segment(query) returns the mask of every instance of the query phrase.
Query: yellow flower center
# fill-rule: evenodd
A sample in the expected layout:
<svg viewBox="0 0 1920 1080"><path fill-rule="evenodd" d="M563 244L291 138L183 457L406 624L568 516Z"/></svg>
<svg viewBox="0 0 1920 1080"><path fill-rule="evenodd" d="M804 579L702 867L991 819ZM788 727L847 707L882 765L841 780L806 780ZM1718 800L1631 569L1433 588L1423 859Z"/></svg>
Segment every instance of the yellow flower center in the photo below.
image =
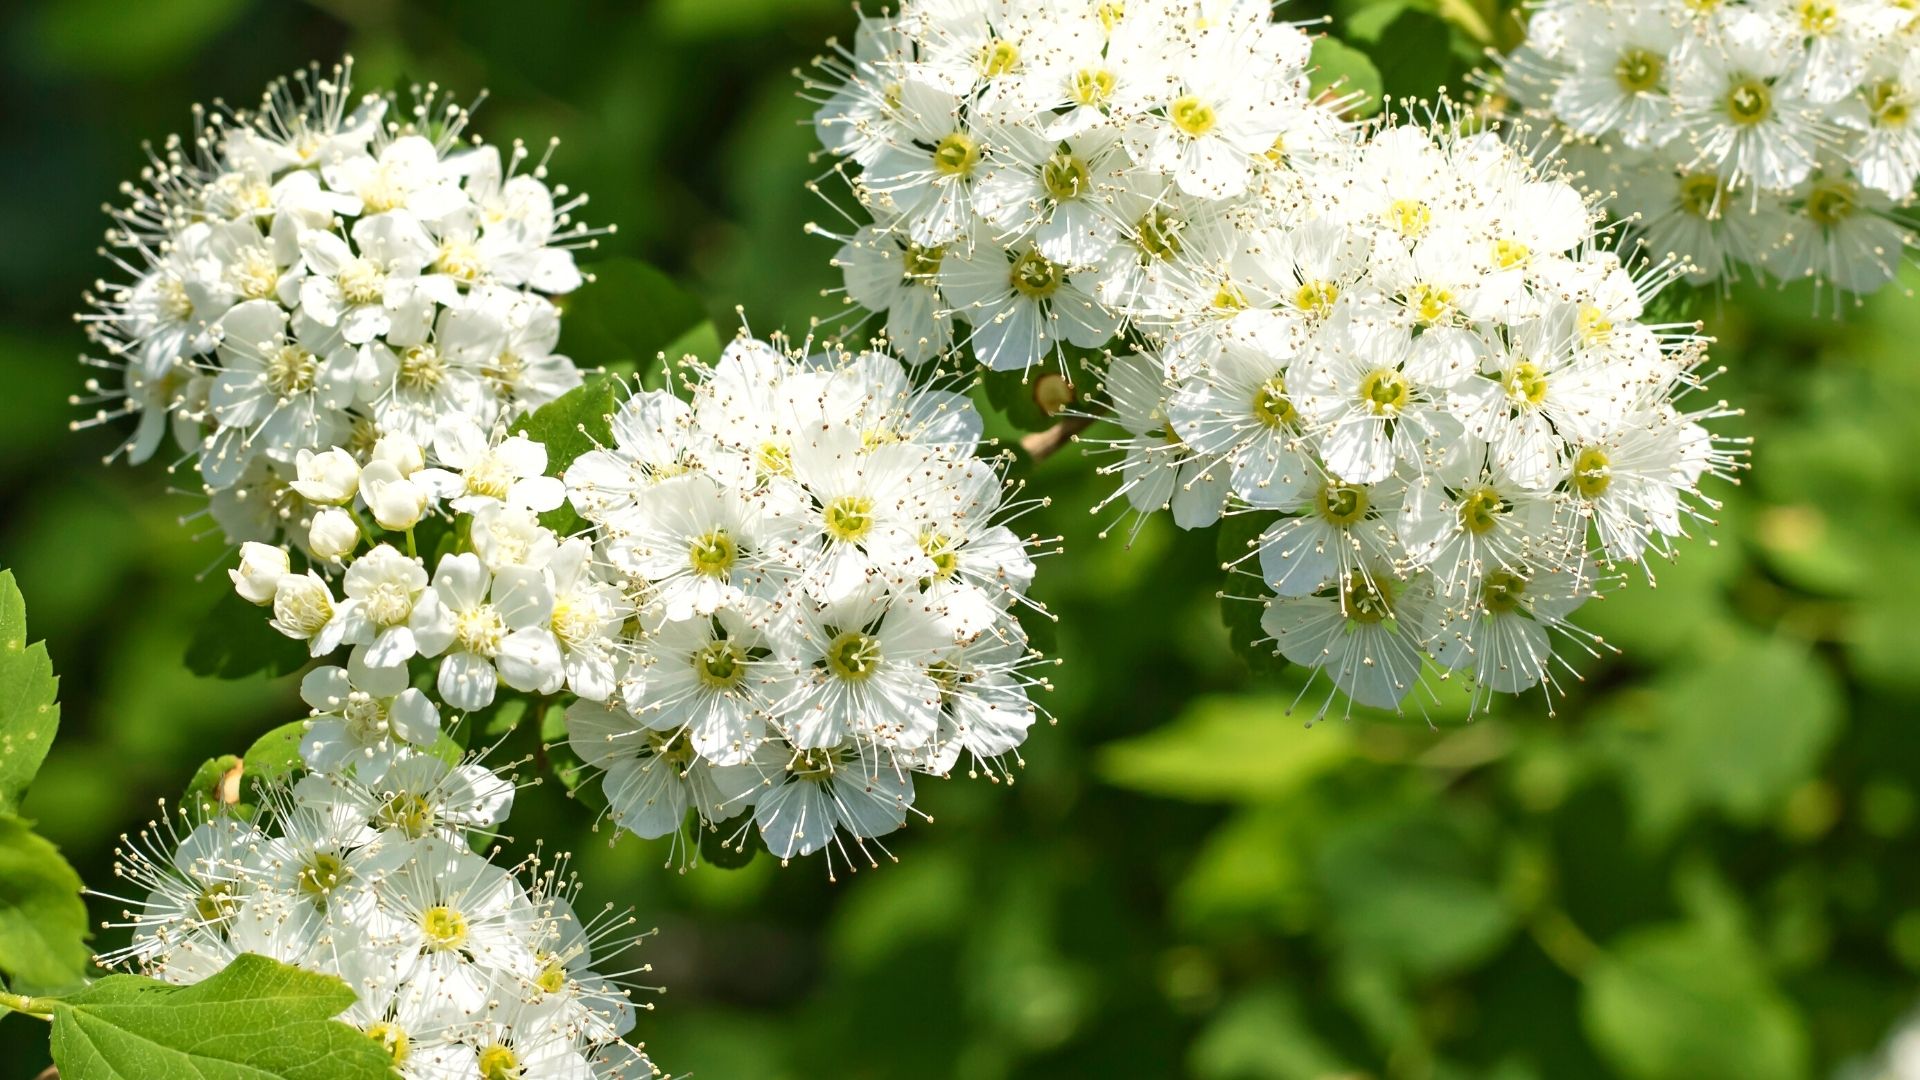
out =
<svg viewBox="0 0 1920 1080"><path fill-rule="evenodd" d="M448 367L438 348L431 344L422 344L406 348L402 353L398 373L398 380L403 386L416 391L431 391L439 387L445 378Z"/></svg>
<svg viewBox="0 0 1920 1080"><path fill-rule="evenodd" d="M396 1066L405 1062L410 1054L410 1040L406 1032L397 1025L390 1022L378 1022L369 1026L365 1031L366 1035L388 1053L391 1063Z"/></svg>
<svg viewBox="0 0 1920 1080"><path fill-rule="evenodd" d="M878 639L859 630L845 630L831 640L824 654L825 667L836 677L849 682L863 682L871 677L877 670L882 658Z"/></svg>
<svg viewBox="0 0 1920 1080"><path fill-rule="evenodd" d="M1481 593L1483 605L1488 612L1496 614L1510 614L1520 609L1526 584L1526 580L1505 569L1499 569L1488 574L1483 583Z"/></svg>
<svg viewBox="0 0 1920 1080"><path fill-rule="evenodd" d="M434 269L463 283L471 284L480 278L485 264L476 244L465 238L450 237L440 244L433 262Z"/></svg>
<svg viewBox="0 0 1920 1080"><path fill-rule="evenodd" d="M956 131L942 138L933 151L932 160L935 171L946 176L969 176L981 159L982 153L978 141L964 131Z"/></svg>
<svg viewBox="0 0 1920 1080"><path fill-rule="evenodd" d="M1527 245L1511 239L1498 239L1494 245L1493 261L1498 269L1509 270L1524 266L1530 258L1531 250Z"/></svg>
<svg viewBox="0 0 1920 1080"><path fill-rule="evenodd" d="M960 566L960 558L951 538L937 531L929 530L921 533L918 545L934 564L936 577L941 580L950 580L958 573Z"/></svg>
<svg viewBox="0 0 1920 1080"><path fill-rule="evenodd" d="M314 354L298 344L286 343L270 349L265 358L265 380L268 386L279 398L284 399L309 391L314 387L318 364Z"/></svg>
<svg viewBox="0 0 1920 1080"><path fill-rule="evenodd" d="M1664 59L1660 54L1641 48L1629 48L1621 54L1614 68L1614 75L1617 83L1623 91L1636 94L1650 91L1658 87L1664 68Z"/></svg>
<svg viewBox="0 0 1920 1080"><path fill-rule="evenodd" d="M1320 280L1310 280L1302 283L1295 292L1295 305L1302 313L1312 317L1323 317L1330 313L1340 294L1339 287L1330 281Z"/></svg>
<svg viewBox="0 0 1920 1080"><path fill-rule="evenodd" d="M938 273L943 263L946 250L945 246L924 246L910 242L901 255L904 276L911 279L930 279Z"/></svg>
<svg viewBox="0 0 1920 1080"><path fill-rule="evenodd" d="M1318 514L1329 523L1339 527L1347 527L1362 521L1368 512L1370 503L1366 489L1358 486L1333 484L1329 482L1323 482L1315 498L1315 507Z"/></svg>
<svg viewBox="0 0 1920 1080"><path fill-rule="evenodd" d="M214 924L222 922L233 914L238 905L233 884L223 881L212 883L203 888L194 901L195 912L203 924Z"/></svg>
<svg viewBox="0 0 1920 1080"><path fill-rule="evenodd" d="M979 54L978 62L981 73L988 78L998 77L1011 73L1018 64L1020 57L1019 49L1014 44L1003 39L995 39L982 47Z"/></svg>
<svg viewBox="0 0 1920 1080"><path fill-rule="evenodd" d="M1363 378L1360 388L1360 398L1374 415L1395 416L1405 408L1410 398L1410 385L1404 376L1395 369L1374 369Z"/></svg>
<svg viewBox="0 0 1920 1080"><path fill-rule="evenodd" d="M1387 219L1389 225L1404 237L1416 238L1423 234L1432 222L1431 208L1423 201L1415 199L1401 199L1393 202L1388 208Z"/></svg>
<svg viewBox="0 0 1920 1080"><path fill-rule="evenodd" d="M1805 33L1812 36L1824 36L1832 34L1839 29L1840 22L1836 5L1828 0L1802 0L1794 7L1800 26Z"/></svg>
<svg viewBox="0 0 1920 1080"><path fill-rule="evenodd" d="M1111 71L1105 68L1081 68L1071 76L1069 83L1069 93L1072 100L1081 105L1096 106L1105 102L1112 96L1116 83L1115 77Z"/></svg>
<svg viewBox="0 0 1920 1080"><path fill-rule="evenodd" d="M1455 294L1449 289L1422 283L1414 286L1409 295L1409 306L1418 320L1428 326L1438 325L1446 321L1455 309Z"/></svg>
<svg viewBox="0 0 1920 1080"><path fill-rule="evenodd" d="M1169 107L1169 116L1177 129L1190 137L1197 138L1204 136L1214 128L1217 118L1214 108L1194 95L1185 95L1173 101Z"/></svg>
<svg viewBox="0 0 1920 1080"><path fill-rule="evenodd" d="M868 535L874 525L872 500L864 496L846 495L835 499L826 505L823 511L823 523L826 531L834 540L844 543L857 543Z"/></svg>
<svg viewBox="0 0 1920 1080"><path fill-rule="evenodd" d="M323 904L334 890L351 875L340 856L330 852L314 852L308 856L296 878L296 886L299 892L316 903Z"/></svg>
<svg viewBox="0 0 1920 1080"><path fill-rule="evenodd" d="M1711 220L1719 218L1726 189L1717 175L1712 173L1694 173L1681 177L1679 189L1679 202L1684 212L1694 216Z"/></svg>
<svg viewBox="0 0 1920 1080"><path fill-rule="evenodd" d="M504 640L506 629L503 619L491 604L483 604L457 613L454 620L455 637L462 649L480 656L490 658L496 655Z"/></svg>
<svg viewBox="0 0 1920 1080"><path fill-rule="evenodd" d="M350 304L358 306L380 303L384 297L385 273L378 265L365 258L354 258L340 268L336 276L337 285L344 299Z"/></svg>
<svg viewBox="0 0 1920 1080"><path fill-rule="evenodd" d="M1866 93L1868 109L1876 125L1882 127L1904 127L1911 117L1911 98L1899 84L1891 80L1880 80L1870 85Z"/></svg>
<svg viewBox="0 0 1920 1080"><path fill-rule="evenodd" d="M1342 585L1341 596L1344 614L1350 621L1366 624L1378 624L1391 617L1393 600L1388 583L1355 569L1349 573Z"/></svg>
<svg viewBox="0 0 1920 1080"><path fill-rule="evenodd" d="M430 950L444 952L456 950L464 946L469 936L469 927L465 916L453 908L445 905L436 905L425 910L420 917L420 928Z"/></svg>
<svg viewBox="0 0 1920 1080"><path fill-rule="evenodd" d="M1091 190L1090 173L1086 163L1071 153L1055 152L1043 165L1041 175L1042 183L1051 198L1058 202L1074 200L1086 194Z"/></svg>
<svg viewBox="0 0 1920 1080"><path fill-rule="evenodd" d="M694 573L708 577L723 577L731 570L738 556L738 547L725 529L714 529L693 540L689 546L689 561Z"/></svg>
<svg viewBox="0 0 1920 1080"><path fill-rule="evenodd" d="M1009 280L1011 287L1018 293L1030 299L1040 300L1051 297L1064 284L1065 272L1061 266L1048 260L1036 250L1028 250L1019 256L1010 267Z"/></svg>
<svg viewBox="0 0 1920 1080"><path fill-rule="evenodd" d="M738 646L727 640L715 640L702 647L693 657L693 667L698 681L707 688L720 691L729 691L739 686L746 677L746 655Z"/></svg>
<svg viewBox="0 0 1920 1080"><path fill-rule="evenodd" d="M1499 524L1500 517L1509 509L1506 501L1490 486L1483 485L1467 492L1459 501L1458 516L1462 527L1474 535L1482 535L1491 531Z"/></svg>
<svg viewBox="0 0 1920 1080"><path fill-rule="evenodd" d="M480 1080L522 1080L523 1076L517 1056L513 1050L502 1044L494 1043L482 1050L477 1057L477 1067Z"/></svg>
<svg viewBox="0 0 1920 1080"><path fill-rule="evenodd" d="M436 824L437 816L430 801L416 794L400 793L390 798L379 810L378 818L383 826L395 829L409 837L418 839L430 834Z"/></svg>
<svg viewBox="0 0 1920 1080"><path fill-rule="evenodd" d="M1772 113L1772 100L1771 87L1763 80L1748 78L1737 83L1729 89L1725 99L1725 109L1727 117L1738 125L1750 127L1766 121Z"/></svg>
<svg viewBox="0 0 1920 1080"><path fill-rule="evenodd" d="M1135 225L1133 236L1135 245L1148 259L1165 260L1177 256L1182 248L1180 233L1183 223L1163 209L1155 209L1142 217Z"/></svg>
<svg viewBox="0 0 1920 1080"><path fill-rule="evenodd" d="M1504 388L1510 401L1518 405L1537 406L1543 401L1548 391L1547 381L1539 366L1527 361L1521 361L1513 366L1503 381Z"/></svg>
<svg viewBox="0 0 1920 1080"><path fill-rule="evenodd" d="M1571 477L1571 484L1576 493L1586 499L1596 499L1608 490L1611 484L1611 464L1609 455L1599 447L1585 447L1576 454Z"/></svg>
<svg viewBox="0 0 1920 1080"><path fill-rule="evenodd" d="M1582 341L1589 345L1595 345L1609 340L1615 326L1606 312L1591 304L1581 305L1577 315L1577 330Z"/></svg>
<svg viewBox="0 0 1920 1080"><path fill-rule="evenodd" d="M1806 197L1805 210L1807 216L1817 224L1826 227L1832 227L1840 224L1852 216L1858 208L1858 188L1850 181L1835 178L1820 181L1813 186Z"/></svg>
<svg viewBox="0 0 1920 1080"><path fill-rule="evenodd" d="M1254 416L1265 428L1276 429L1292 426L1297 420L1297 411L1287 394L1283 376L1275 375L1260 386L1256 391L1252 406Z"/></svg>

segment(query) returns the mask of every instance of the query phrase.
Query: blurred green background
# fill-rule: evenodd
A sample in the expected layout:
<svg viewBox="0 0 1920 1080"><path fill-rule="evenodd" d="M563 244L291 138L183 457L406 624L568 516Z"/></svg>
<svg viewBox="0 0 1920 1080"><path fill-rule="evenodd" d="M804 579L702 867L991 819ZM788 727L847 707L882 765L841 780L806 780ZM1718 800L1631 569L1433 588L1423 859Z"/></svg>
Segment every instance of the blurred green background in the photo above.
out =
<svg viewBox="0 0 1920 1080"><path fill-rule="evenodd" d="M1679 563L1582 613L1623 655L1579 664L1583 680L1551 716L1537 694L1467 724L1452 693L1424 720L1365 715L1304 727L1297 676L1252 678L1230 648L1216 608L1213 540L1154 520L1131 547L1098 539L1085 509L1106 486L1076 450L1026 473L1055 503L1034 527L1065 535L1069 554L1046 560L1035 593L1058 612L1055 727L1035 731L1017 784L925 782L919 804L937 819L888 841L901 862L828 881L822 862L676 873L662 844L610 840L554 783L523 790L512 834L577 851L588 899L630 905L661 930L644 948L666 993L640 1030L661 1065L698 1078L1182 1076L1208 1080L1820 1077L1873 1049L1914 1000L1920 961L1920 741L1920 299L1893 291L1838 323L1813 319L1807 294L1743 294L1703 312L1729 370L1715 388L1746 409L1755 467L1726 498L1721 527L1685 546ZM222 549L160 467L101 469L117 434L67 432L82 340L70 317L99 261L100 206L141 164L140 142L183 128L194 100L251 101L271 76L353 51L364 83L435 79L462 97L490 88L477 125L490 139L563 137L553 176L593 195L587 217L621 227L605 251L653 261L701 296L727 334L738 302L761 332L832 311L830 245L801 231L833 212L802 186L821 170L791 72L854 22L842 0L667 0L653 5L59 0L11 5L3 20L0 198L0 564L14 567L63 681L64 730L26 808L92 883L108 885L113 838L147 820L201 762L298 715L293 680L199 680L181 666L183 641L223 588ZM1335 30L1374 53L1393 92L1458 83L1477 47L1457 27L1500 16L1467 0L1427 4L1341 3ZM47 1061L34 1020L0 1019L0 1077L32 1077Z"/></svg>

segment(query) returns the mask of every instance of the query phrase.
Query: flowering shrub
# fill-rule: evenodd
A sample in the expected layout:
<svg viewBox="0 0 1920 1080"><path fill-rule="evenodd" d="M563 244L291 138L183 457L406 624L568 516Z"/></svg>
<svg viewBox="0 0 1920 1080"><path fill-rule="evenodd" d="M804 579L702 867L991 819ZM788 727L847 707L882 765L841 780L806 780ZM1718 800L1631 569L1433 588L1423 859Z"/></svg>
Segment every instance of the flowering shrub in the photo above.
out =
<svg viewBox="0 0 1920 1080"><path fill-rule="evenodd" d="M1503 60L1502 89L1530 114L1546 120L1589 191L1617 195L1610 209L1654 259L1679 259L1693 281L1725 283L1748 275L1785 283L1805 279L1841 294L1869 294L1891 283L1916 239L1905 216L1920 178L1920 128L1914 117L1920 77L1910 60L1920 31L1911 6L1889 0L1700 4L1651 0L1600 2L1545 0L1531 11L1525 45Z"/></svg>

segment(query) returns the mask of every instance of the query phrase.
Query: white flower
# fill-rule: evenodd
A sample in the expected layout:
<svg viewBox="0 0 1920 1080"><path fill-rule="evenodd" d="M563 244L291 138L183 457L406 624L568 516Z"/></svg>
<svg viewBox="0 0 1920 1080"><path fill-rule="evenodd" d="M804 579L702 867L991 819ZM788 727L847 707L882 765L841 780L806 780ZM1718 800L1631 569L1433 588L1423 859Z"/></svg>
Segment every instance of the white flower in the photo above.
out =
<svg viewBox="0 0 1920 1080"><path fill-rule="evenodd" d="M613 820L638 835L652 839L682 831L689 808L697 810L702 821L719 821L737 816L750 806L763 774L754 764L714 765L695 753L685 730L660 731L637 727L628 712L584 700L568 707L570 746L586 763L607 773L602 781Z"/></svg>
<svg viewBox="0 0 1920 1080"><path fill-rule="evenodd" d="M228 571L228 575L239 595L250 603L263 606L273 604L276 595L279 580L290 572L289 557L285 549L262 543L250 541L241 545L241 560L239 566Z"/></svg>
<svg viewBox="0 0 1920 1080"><path fill-rule="evenodd" d="M1881 0L1841 3L1764 0L1697 12L1668 3L1589 4L1575 0L1546 0L1534 14L1526 43L1507 63L1505 86L1530 112L1594 146L1574 151L1573 174L1592 192L1620 191L1615 219L1659 257L1674 256L1690 264L1691 276L1704 283L1758 275L1789 281L1804 277L1845 292L1867 294L1891 281L1912 242L1912 226L1854 192L1875 192L1899 206L1913 199L1920 166L1914 111L1913 12Z"/></svg>
<svg viewBox="0 0 1920 1080"><path fill-rule="evenodd" d="M429 586L428 574L417 559L407 557L388 544L378 545L353 562L343 575L343 588L353 625L348 638L354 645L350 667L365 681L385 677L404 685L407 662L421 651L417 632L441 619L439 594Z"/></svg>
<svg viewBox="0 0 1920 1080"><path fill-rule="evenodd" d="M760 794L754 805L755 822L770 852L783 860L803 857L833 845L844 859L847 854L835 831L843 831L853 837L857 848L864 853L864 840L886 835L903 826L914 796L910 775L850 750L798 750L781 778Z"/></svg>
<svg viewBox="0 0 1920 1080"><path fill-rule="evenodd" d="M368 464L360 475L360 494L375 520L384 528L399 531L410 530L424 517L431 503L431 491L411 478L402 474L400 469L390 461L376 459Z"/></svg>
<svg viewBox="0 0 1920 1080"><path fill-rule="evenodd" d="M1119 329L1121 319L1095 300L1091 292L1091 275L1050 259L1029 243L1006 250L985 236L977 238L966 253L949 252L942 266L940 280L945 296L973 327L967 342L984 365L993 370L1025 369L1054 355L1063 343L1094 349L1108 342Z"/></svg>
<svg viewBox="0 0 1920 1080"><path fill-rule="evenodd" d="M334 601L330 587L316 572L309 571L303 575L285 574L277 582L272 606L273 612L272 626L287 637L308 642L311 655L318 657L331 652L342 642L349 624Z"/></svg>
<svg viewBox="0 0 1920 1080"><path fill-rule="evenodd" d="M152 457L169 427L191 455L230 540L307 541L306 514L273 514L279 493L254 491L262 458L310 505L349 506L370 445L396 433L429 443L439 422L460 415L489 430L578 385L583 376L556 353L559 310L540 293L566 292L582 282L571 249L592 244L593 231L571 220L584 197L553 198L542 162L523 170L530 152L516 143L509 160L467 133L468 116L428 88L418 108L401 109L391 94L354 95L344 66L324 78L317 70L275 83L252 111L215 106L195 138L172 142L114 218L110 241L130 279L94 290L84 322L100 356L88 362L120 372L118 379L89 379L82 401L97 407L89 424L136 416L123 451L133 461ZM418 522L417 496L403 486L371 502L397 530ZM425 466L402 458L391 462L405 480Z"/></svg>
<svg viewBox="0 0 1920 1080"><path fill-rule="evenodd" d="M317 558L328 561L340 561L357 547L360 540L360 527L351 514L337 507L325 507L315 514L308 535L308 548Z"/></svg>
<svg viewBox="0 0 1920 1080"><path fill-rule="evenodd" d="M423 475L452 510L473 513L489 506L503 505L543 512L557 508L565 497L561 480L546 476L547 454L545 446L522 435L513 435L491 445L486 435L471 418L455 416L442 423L434 441L434 453L444 468L426 470Z"/></svg>
<svg viewBox="0 0 1920 1080"><path fill-rule="evenodd" d="M347 669L329 666L314 669L301 680L301 698L315 711L300 744L301 755L308 768L320 773L335 773L353 765L361 779L372 783L390 767L396 749L402 745L431 746L439 736L439 713L431 700L418 689L407 687L394 691L390 684L371 688L357 684Z"/></svg>
<svg viewBox="0 0 1920 1080"><path fill-rule="evenodd" d="M1268 602L1260 624L1288 660L1326 673L1332 684L1358 704L1396 710L1419 683L1426 645L1415 635L1431 602L1418 586L1405 586L1391 569L1377 562L1356 568L1339 581L1335 596L1277 597Z"/></svg>
<svg viewBox="0 0 1920 1080"><path fill-rule="evenodd" d="M412 630L422 656L443 656L437 678L437 689L445 703L466 713L491 704L501 681L516 690L545 693L558 689L565 677L560 651L550 627L553 599L539 571L516 566L492 575L476 555L452 554L441 560L432 580L438 603L433 620Z"/></svg>
<svg viewBox="0 0 1920 1080"><path fill-rule="evenodd" d="M351 502L358 489L360 465L350 453L337 446L319 454L304 448L295 453L296 479L289 485L304 498L313 503L337 506Z"/></svg>

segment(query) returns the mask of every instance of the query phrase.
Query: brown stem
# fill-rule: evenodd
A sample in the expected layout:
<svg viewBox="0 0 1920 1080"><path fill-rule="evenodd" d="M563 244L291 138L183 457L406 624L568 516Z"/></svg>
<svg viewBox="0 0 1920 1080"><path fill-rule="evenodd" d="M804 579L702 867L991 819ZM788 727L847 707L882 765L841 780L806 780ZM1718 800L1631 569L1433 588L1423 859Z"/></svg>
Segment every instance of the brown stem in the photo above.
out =
<svg viewBox="0 0 1920 1080"><path fill-rule="evenodd" d="M53 1066L49 1066L34 1079L37 1080L59 1080L60 1075L57 1067Z"/></svg>
<svg viewBox="0 0 1920 1080"><path fill-rule="evenodd" d="M1027 434L1021 438L1020 444L1035 463L1043 461L1061 449L1077 435L1087 429L1093 422L1092 417L1074 416L1063 420L1046 430Z"/></svg>

